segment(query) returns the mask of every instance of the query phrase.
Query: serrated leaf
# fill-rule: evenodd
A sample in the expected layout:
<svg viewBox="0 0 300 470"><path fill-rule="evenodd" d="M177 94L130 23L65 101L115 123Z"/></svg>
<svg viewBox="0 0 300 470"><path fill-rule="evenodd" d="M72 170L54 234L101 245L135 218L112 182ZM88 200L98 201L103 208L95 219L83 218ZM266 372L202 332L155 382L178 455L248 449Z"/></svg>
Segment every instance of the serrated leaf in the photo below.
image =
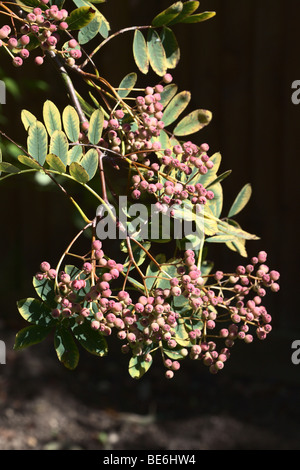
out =
<svg viewBox="0 0 300 470"><path fill-rule="evenodd" d="M193 15L187 17L180 21L183 23L191 24L196 23L202 22L207 20L215 16L216 14L216 12L212 11L209 11L205 12Z"/></svg>
<svg viewBox="0 0 300 470"><path fill-rule="evenodd" d="M190 0L183 3L183 7L181 13L175 17L172 21L168 23L168 26L172 26L171 25L180 23L182 20L188 16L189 16L197 10L201 2L197 1Z"/></svg>
<svg viewBox="0 0 300 470"><path fill-rule="evenodd" d="M79 352L71 332L62 326L56 328L54 338L54 344L58 359L62 362L65 367L71 370L73 370L77 367L79 359Z"/></svg>
<svg viewBox="0 0 300 470"><path fill-rule="evenodd" d="M90 22L90 23L85 26L81 28L78 34L78 40L79 44L85 44L92 40L98 33L100 30L102 23L102 19L100 15L96 13L94 17Z"/></svg>
<svg viewBox="0 0 300 470"><path fill-rule="evenodd" d="M89 6L82 6L72 11L69 16L65 20L69 26L68 30L78 30L84 27L90 23L94 17L96 12L95 9L94 9Z"/></svg>
<svg viewBox="0 0 300 470"><path fill-rule="evenodd" d="M72 177L77 181L84 184L88 182L89 180L89 176L86 170L77 162L72 162L69 167L69 172Z"/></svg>
<svg viewBox="0 0 300 470"><path fill-rule="evenodd" d="M44 164L46 158L48 146L48 141L47 132L45 126L41 122L37 121L30 125L28 130L27 147L28 153L36 160L42 165Z"/></svg>
<svg viewBox="0 0 300 470"><path fill-rule="evenodd" d="M133 45L133 54L135 62L140 71L144 74L147 74L149 69L149 59L146 40L145 39L143 34L140 30L136 29L134 34Z"/></svg>
<svg viewBox="0 0 300 470"><path fill-rule="evenodd" d="M174 69L177 65L180 59L180 51L178 43L175 35L173 31L169 28L165 26L164 26L161 31L160 36L165 53L166 56L167 68Z"/></svg>
<svg viewBox="0 0 300 470"><path fill-rule="evenodd" d="M118 87L118 94L121 98L125 98L130 92L135 85L137 80L137 74L134 72L128 74L123 78Z"/></svg>
<svg viewBox="0 0 300 470"><path fill-rule="evenodd" d="M23 164L29 167L36 169L41 169L41 167L39 163L35 160L25 155L19 155L18 157L18 161Z"/></svg>
<svg viewBox="0 0 300 470"><path fill-rule="evenodd" d="M128 370L131 377L135 379L139 379L148 371L152 364L153 360L151 358L151 361L147 362L144 360L142 356L135 356L131 358L129 362L129 366Z"/></svg>
<svg viewBox="0 0 300 470"><path fill-rule="evenodd" d="M246 206L250 199L252 194L252 189L251 184L247 183L241 190L237 196L229 211L228 216L228 218L232 217L236 215Z"/></svg>
<svg viewBox="0 0 300 470"><path fill-rule="evenodd" d="M56 130L60 131L62 129L60 113L57 107L54 103L49 100L48 100L44 103L43 110L43 117L45 125L49 135L50 137Z"/></svg>
<svg viewBox="0 0 300 470"><path fill-rule="evenodd" d="M50 308L45 305L46 304L37 299L33 298L27 298L21 300L17 302L17 307L20 314L25 320L31 323L44 327L48 327L56 323L55 319L51 316L51 312Z"/></svg>
<svg viewBox="0 0 300 470"><path fill-rule="evenodd" d="M76 340L80 343L80 345L90 353L97 356L102 357L106 355L108 351L108 348L106 340L100 332L92 329L89 322L85 322L82 324L76 324L72 327L72 331Z"/></svg>
<svg viewBox="0 0 300 470"><path fill-rule="evenodd" d="M62 115L62 119L65 132L69 140L74 143L78 141L80 130L80 122L79 117L77 111L71 106L69 105L65 107L65 108Z"/></svg>
<svg viewBox="0 0 300 470"><path fill-rule="evenodd" d="M14 346L14 350L20 350L25 348L39 343L45 339L49 334L52 328L48 328L37 325L31 325L19 331L16 335Z"/></svg>
<svg viewBox="0 0 300 470"><path fill-rule="evenodd" d="M166 74L167 68L167 63L166 54L160 37L156 30L149 28L147 36L147 47L149 59L150 64L153 70L157 75L162 76Z"/></svg>
<svg viewBox="0 0 300 470"><path fill-rule="evenodd" d="M90 181L94 176L97 170L98 166L99 158L97 150L92 148L92 149L88 150L81 160L80 164L86 171L89 177Z"/></svg>
<svg viewBox="0 0 300 470"><path fill-rule="evenodd" d="M183 3L180 1L178 1L160 13L153 19L151 24L155 27L159 27L165 25L166 25L176 18L179 15L183 8Z"/></svg>
<svg viewBox="0 0 300 470"><path fill-rule="evenodd" d="M88 137L91 144L97 145L101 138L103 128L104 116L103 111L100 109L96 109L92 114L90 119L88 133Z"/></svg>
<svg viewBox="0 0 300 470"><path fill-rule="evenodd" d="M28 131L28 128L37 121L37 118L29 111L24 109L24 110L21 111L21 119L23 124L26 131Z"/></svg>
<svg viewBox="0 0 300 470"><path fill-rule="evenodd" d="M188 105L191 99L191 93L188 91L182 91L173 97L164 111L162 120L163 120L166 127L175 121Z"/></svg>
<svg viewBox="0 0 300 470"><path fill-rule="evenodd" d="M64 165L67 165L67 161L68 151L69 145L68 140L64 132L62 131L57 130L53 132L53 133L50 140L50 145L49 149L50 153L55 155L58 156Z"/></svg>
<svg viewBox="0 0 300 470"><path fill-rule="evenodd" d="M50 167L51 168L61 173L65 173L66 171L66 167L59 157L57 155L53 154L48 154L46 158L46 161Z"/></svg>
<svg viewBox="0 0 300 470"><path fill-rule="evenodd" d="M175 136L184 136L192 134L197 132L209 124L212 118L212 113L207 110L199 109L192 112L183 118L176 126L173 132Z"/></svg>
<svg viewBox="0 0 300 470"><path fill-rule="evenodd" d="M17 173L21 170L15 166L7 162L0 162L0 170L1 172L10 173Z"/></svg>

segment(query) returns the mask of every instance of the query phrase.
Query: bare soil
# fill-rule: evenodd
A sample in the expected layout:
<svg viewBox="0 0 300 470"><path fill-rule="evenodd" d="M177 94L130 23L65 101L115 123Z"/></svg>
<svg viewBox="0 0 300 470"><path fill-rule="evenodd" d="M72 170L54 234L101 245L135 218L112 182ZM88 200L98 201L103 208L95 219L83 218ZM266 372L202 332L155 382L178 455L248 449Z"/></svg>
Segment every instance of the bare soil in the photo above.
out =
<svg viewBox="0 0 300 470"><path fill-rule="evenodd" d="M211 376L203 366L188 361L171 381L164 379L164 370L158 361L140 381L131 380L126 368L128 358L119 354L118 343L107 358L98 359L82 352L79 367L74 371L68 371L58 362L50 340L23 351L16 352L12 349L15 331L1 331L1 339L6 342L7 351L6 364L0 366L0 450L171 450L283 450L300 449L299 398L300 387L299 382L262 373L255 375L241 373L241 366L239 362L216 376Z"/></svg>

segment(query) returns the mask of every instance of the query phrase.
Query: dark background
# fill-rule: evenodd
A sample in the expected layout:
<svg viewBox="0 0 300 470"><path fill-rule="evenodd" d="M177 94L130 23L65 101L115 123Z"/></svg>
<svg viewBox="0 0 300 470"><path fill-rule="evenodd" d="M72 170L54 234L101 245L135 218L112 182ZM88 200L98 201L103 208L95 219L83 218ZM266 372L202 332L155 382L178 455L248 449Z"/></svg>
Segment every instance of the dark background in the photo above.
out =
<svg viewBox="0 0 300 470"><path fill-rule="evenodd" d="M212 152L221 151L223 158L221 170L233 169L232 174L223 184L226 211L243 185L249 182L253 188L253 197L238 219L244 229L262 238L247 245L249 256L254 256L260 250L267 250L270 267L281 271L281 291L277 294L269 294L265 303L273 318L273 330L266 341L237 346L221 374L211 377L199 363L184 364L174 380L167 383L159 364L155 364L139 383L127 376L127 358L120 357L118 344L113 346L108 358L100 359L87 357L83 351L77 371L64 371L56 359L51 341L19 353L12 352L15 332L23 325L15 306L16 300L33 294L30 280L44 258L54 265L77 229L73 209L61 194L51 186L41 186L35 179L23 177L9 179L0 189L0 200L2 229L0 233L1 275L0 339L7 341L7 364L0 366L0 404L3 408L2 424L0 419L0 448L12 448L40 448L54 442L53 447L108 448L205 448L212 449L299 448L298 437L300 367L291 363L292 342L300 337L298 302L299 175L300 107L291 102L293 80L300 80L300 60L298 55L300 6L298 1L202 0L199 11L213 10L218 13L213 19L197 25L178 25L174 28L181 50L181 59L176 70L171 72L180 90L191 90L192 99L187 112L200 107L213 112L212 123L193 138L196 143L208 142ZM25 142L26 135L20 120L20 112L24 107L40 117L43 101L50 99L61 107L68 104L65 90L51 65L36 68L30 61L21 69L13 69L2 52L0 66L5 73L2 79L15 79L21 91L18 95L8 94L6 105L2 106L2 129L18 141ZM148 24L157 13L169 5L170 1L108 0L100 9L110 22L113 32L127 26ZM132 33L127 33L106 45L96 60L102 75L116 87L125 74L137 70L132 58ZM77 412L75 433L65 441L50 435L50 417L43 421L44 435L34 418L39 400L54 416L64 434L62 396L68 405L64 412L70 427ZM242 260L225 246L213 253L216 269L233 269ZM140 78L141 86L156 83L157 77L153 74ZM95 207L86 199L86 210L92 217ZM31 430L33 441L28 444L28 426ZM12 429L19 420L20 435ZM31 87L37 77L41 82L39 86ZM127 422L128 412L135 424ZM151 415L151 424L142 420ZM98 414L100 419L95 423L92 417ZM50 83L45 92L43 82ZM82 197L80 190L74 196Z"/></svg>

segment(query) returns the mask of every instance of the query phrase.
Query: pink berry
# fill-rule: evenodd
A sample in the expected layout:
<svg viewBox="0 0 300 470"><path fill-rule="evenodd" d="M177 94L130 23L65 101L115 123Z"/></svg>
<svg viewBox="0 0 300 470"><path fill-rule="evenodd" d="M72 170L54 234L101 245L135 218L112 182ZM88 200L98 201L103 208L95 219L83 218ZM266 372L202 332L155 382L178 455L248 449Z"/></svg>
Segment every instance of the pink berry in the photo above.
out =
<svg viewBox="0 0 300 470"><path fill-rule="evenodd" d="M42 65L44 61L43 57L39 56L35 57L34 61L36 65Z"/></svg>

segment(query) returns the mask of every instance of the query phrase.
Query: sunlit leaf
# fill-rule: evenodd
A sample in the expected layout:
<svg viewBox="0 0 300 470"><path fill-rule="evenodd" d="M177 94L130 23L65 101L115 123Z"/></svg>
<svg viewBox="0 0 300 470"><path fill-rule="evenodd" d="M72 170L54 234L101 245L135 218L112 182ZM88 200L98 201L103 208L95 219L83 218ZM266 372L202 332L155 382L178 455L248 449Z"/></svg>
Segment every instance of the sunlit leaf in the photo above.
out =
<svg viewBox="0 0 300 470"><path fill-rule="evenodd" d="M101 138L103 128L104 116L103 111L100 109L96 109L92 114L90 120L88 132L88 136L89 140L92 144L97 145L99 142Z"/></svg>
<svg viewBox="0 0 300 470"><path fill-rule="evenodd" d="M157 15L152 21L152 26L156 27L160 27L161 26L166 25L176 18L179 15L183 8L183 3L180 1L178 1Z"/></svg>
<svg viewBox="0 0 300 470"><path fill-rule="evenodd" d="M53 154L48 154L46 158L46 161L50 167L50 168L55 170L61 173L65 173L66 171L66 166L57 155Z"/></svg>
<svg viewBox="0 0 300 470"><path fill-rule="evenodd" d="M80 165L84 168L88 175L90 180L93 178L97 170L98 166L99 158L97 150L92 148L93 149L88 150L81 160Z"/></svg>
<svg viewBox="0 0 300 470"><path fill-rule="evenodd" d="M27 147L28 153L36 160L42 165L44 164L46 158L48 147L48 143L47 132L45 126L41 122L37 121L30 125L28 130Z"/></svg>
<svg viewBox="0 0 300 470"><path fill-rule="evenodd" d="M147 74L149 69L149 59L146 40L145 39L143 34L140 30L136 29L134 34L133 45L133 54L135 62L140 71L144 74Z"/></svg>
<svg viewBox="0 0 300 470"><path fill-rule="evenodd" d="M62 115L62 118L65 132L68 138L71 142L77 142L79 137L80 129L80 124L79 117L77 111L71 106L69 105L65 107L65 108Z"/></svg>
<svg viewBox="0 0 300 470"><path fill-rule="evenodd" d="M89 176L86 170L77 162L72 162L70 165L69 170L70 174L74 179L80 183L87 183L89 180Z"/></svg>
<svg viewBox="0 0 300 470"><path fill-rule="evenodd" d="M160 37L156 30L149 28L147 36L147 46L150 64L153 70L157 75L161 76L165 75L168 66L165 51Z"/></svg>
<svg viewBox="0 0 300 470"><path fill-rule="evenodd" d="M43 110L43 117L45 125L49 135L51 136L52 135L54 131L62 129L60 113L57 107L54 103L49 100L48 100L44 103Z"/></svg>
<svg viewBox="0 0 300 470"><path fill-rule="evenodd" d="M56 130L53 133L50 140L50 153L55 155L58 156L65 166L67 163L67 158L69 145L68 140L64 132Z"/></svg>
<svg viewBox="0 0 300 470"><path fill-rule="evenodd" d="M191 93L188 91L182 91L172 98L168 105L165 109L163 115L163 119L165 126L167 126L174 122L185 109L188 105L191 99Z"/></svg>
<svg viewBox="0 0 300 470"><path fill-rule="evenodd" d="M137 74L134 72L128 74L123 78L118 87L118 95L122 98L126 97L130 92L135 85L137 80Z"/></svg>
<svg viewBox="0 0 300 470"><path fill-rule="evenodd" d="M167 68L171 68L172 69L176 67L180 59L180 51L178 43L175 35L173 31L169 28L165 26L164 26L160 34L161 39L163 47L165 51L167 66Z"/></svg>
<svg viewBox="0 0 300 470"><path fill-rule="evenodd" d="M212 113L207 110L199 109L192 112L183 118L176 126L174 130L174 135L179 136L184 136L192 134L197 132L209 124L212 118Z"/></svg>
<svg viewBox="0 0 300 470"><path fill-rule="evenodd" d="M189 24L202 22L207 20L215 16L216 14L216 12L212 11L207 11L209 12L205 12L189 16L180 21L183 23L189 23Z"/></svg>
<svg viewBox="0 0 300 470"><path fill-rule="evenodd" d="M195 12L198 8L200 4L200 2L195 0L196 1L191 0L183 3L183 7L181 12L170 22L169 21L168 26L179 23L185 18Z"/></svg>
<svg viewBox="0 0 300 470"><path fill-rule="evenodd" d="M71 30L78 30L84 27L91 22L95 15L96 11L92 8L88 6L82 6L72 11L65 21L66 21L69 27L68 29Z"/></svg>
<svg viewBox="0 0 300 470"><path fill-rule="evenodd" d="M241 190L237 196L229 211L228 216L229 218L234 216L236 215L246 206L250 199L252 194L252 189L251 184L246 184Z"/></svg>

